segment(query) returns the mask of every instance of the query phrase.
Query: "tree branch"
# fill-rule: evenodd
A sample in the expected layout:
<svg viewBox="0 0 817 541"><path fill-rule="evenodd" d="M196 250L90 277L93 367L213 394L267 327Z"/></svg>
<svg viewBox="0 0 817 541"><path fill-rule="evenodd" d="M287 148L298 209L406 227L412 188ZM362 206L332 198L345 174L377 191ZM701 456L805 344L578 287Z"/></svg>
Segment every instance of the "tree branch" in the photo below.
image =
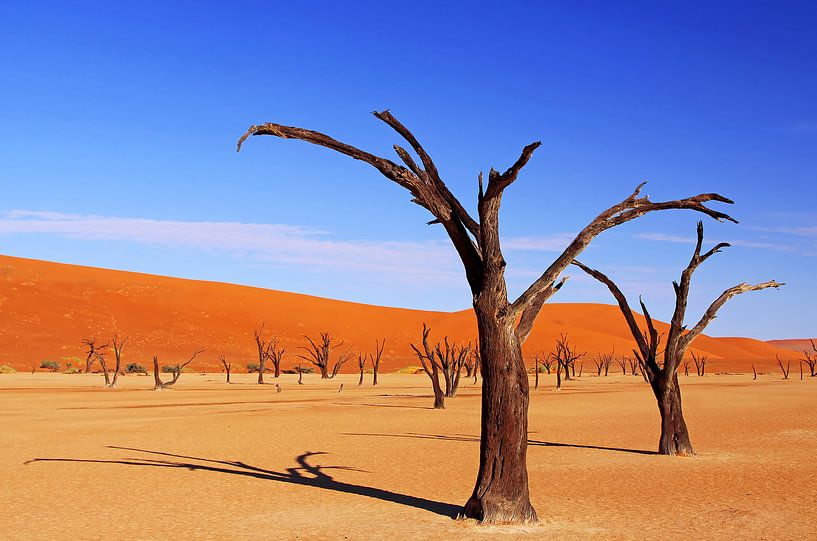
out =
<svg viewBox="0 0 817 541"><path fill-rule="evenodd" d="M712 201L730 204L734 202L716 193L701 194L684 199L657 203L651 202L647 196L639 197L640 192L645 183L641 183L631 195L620 203L609 208L600 214L587 226L583 229L561 254L530 287L517 298L509 307L509 315L514 317L528 306L538 294L554 282L561 272L584 250L591 240L606 230L637 218L649 212L674 209L688 209L703 213L719 221L727 220L737 223L731 216L709 208L704 203Z"/></svg>

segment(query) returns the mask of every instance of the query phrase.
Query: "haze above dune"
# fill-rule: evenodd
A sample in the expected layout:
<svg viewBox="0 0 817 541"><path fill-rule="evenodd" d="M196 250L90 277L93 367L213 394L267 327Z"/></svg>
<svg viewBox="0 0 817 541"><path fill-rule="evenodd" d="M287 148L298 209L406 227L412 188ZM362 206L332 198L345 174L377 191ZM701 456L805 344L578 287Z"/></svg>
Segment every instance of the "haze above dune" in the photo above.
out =
<svg viewBox="0 0 817 541"><path fill-rule="evenodd" d="M239 366L257 359L251 332L263 321L267 332L279 335L288 351L282 366L286 368L296 365L298 348L305 343L303 336L329 331L345 344L341 347L373 351L376 339L387 339L381 370L389 371L417 363L407 344L418 339L423 322L432 328L432 341L446 336L459 341L475 341L476 329L471 309L450 313L381 307L238 285L182 279L10 257L0 255L0 311L4 320L0 330L0 363L27 370L42 360L83 357L81 341L84 337L108 338L115 329L131 338L125 353L125 361L145 363L156 353L164 365L186 359L199 346L207 350L195 364L197 371L220 368L217 358L222 353ZM631 354L632 339L616 305L551 303L545 306L523 350L527 356L551 350L559 333L566 332L580 351L588 351L587 364L594 353L614 350L619 354ZM709 371L750 371L753 363L760 371L773 369L776 353L787 359L798 357L790 350L749 338L714 338L701 335L692 348L709 356ZM660 332L667 326L658 322ZM347 371L356 370L349 362Z"/></svg>

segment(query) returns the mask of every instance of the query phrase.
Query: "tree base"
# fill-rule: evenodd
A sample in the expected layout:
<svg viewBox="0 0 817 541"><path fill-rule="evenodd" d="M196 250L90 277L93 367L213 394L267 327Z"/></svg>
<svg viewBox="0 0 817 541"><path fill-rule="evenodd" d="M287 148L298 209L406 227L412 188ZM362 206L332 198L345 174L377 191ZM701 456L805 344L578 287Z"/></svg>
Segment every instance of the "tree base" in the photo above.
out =
<svg viewBox="0 0 817 541"><path fill-rule="evenodd" d="M462 517L474 519L485 524L538 524L538 517L536 512L529 501L513 501L496 498L485 498L478 499L471 497L464 507Z"/></svg>

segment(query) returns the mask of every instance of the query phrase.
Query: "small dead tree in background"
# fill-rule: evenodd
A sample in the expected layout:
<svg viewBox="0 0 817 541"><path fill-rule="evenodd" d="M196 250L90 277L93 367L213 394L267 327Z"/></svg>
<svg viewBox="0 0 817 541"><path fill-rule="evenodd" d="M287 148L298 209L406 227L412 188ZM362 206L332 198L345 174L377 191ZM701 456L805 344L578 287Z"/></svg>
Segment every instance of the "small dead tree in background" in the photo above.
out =
<svg viewBox="0 0 817 541"><path fill-rule="evenodd" d="M300 364L299 363L297 367L298 377L298 383L299 385L303 385L303 371Z"/></svg>
<svg viewBox="0 0 817 541"><path fill-rule="evenodd" d="M372 366L373 374L373 386L376 386L378 383L378 379L379 367L384 349L385 345L385 338L380 342L376 341L376 349L374 354L370 354L370 362Z"/></svg>
<svg viewBox="0 0 817 541"><path fill-rule="evenodd" d="M597 376L601 376L603 371L604 376L608 376L610 367L613 362L615 354L614 349L612 352L603 354L596 354L594 359L594 363L596 367L597 372Z"/></svg>
<svg viewBox="0 0 817 541"><path fill-rule="evenodd" d="M754 364L752 362L753 377L753 381L757 379L757 374L756 369Z"/></svg>
<svg viewBox="0 0 817 541"><path fill-rule="evenodd" d="M86 338L81 341L87 348L86 354L87 354L85 370L85 373L89 373L94 362L98 360L98 353L104 352L109 347L108 344L97 344L96 338Z"/></svg>
<svg viewBox="0 0 817 541"><path fill-rule="evenodd" d="M281 363L287 348L280 346L280 340L276 335L269 340L267 357L273 364L273 378L279 378L281 371Z"/></svg>
<svg viewBox="0 0 817 541"><path fill-rule="evenodd" d="M305 350L308 355L297 355L301 358L312 364L318 368L321 375L321 379L330 379L330 374L329 370L331 353L333 348L340 347L344 342L333 340L329 332L321 332L319 342L314 341L308 336L304 335L310 346L302 346L299 348ZM337 360L339 361L345 357L348 351ZM347 357L343 362L349 361ZM336 361L335 367L339 368Z"/></svg>
<svg viewBox="0 0 817 541"><path fill-rule="evenodd" d="M344 364L353 358L353 353L350 348L350 350L348 350L338 357L334 364L331 372L330 379L332 379L337 375Z"/></svg>
<svg viewBox="0 0 817 541"><path fill-rule="evenodd" d="M817 377L817 346L813 340L810 340L811 345L813 352L812 354L806 350L803 351L804 357L801 361L802 364L806 364L809 368L809 377Z"/></svg>
<svg viewBox="0 0 817 541"><path fill-rule="evenodd" d="M555 351L549 354L557 363L556 369L557 379L557 390L561 389L562 378L561 375L564 370L564 380L567 381L571 380L570 371L571 365L574 369L575 376L575 362L586 354L586 352L578 353L575 347L571 347L567 333L561 333L559 339L557 339Z"/></svg>
<svg viewBox="0 0 817 541"><path fill-rule="evenodd" d="M444 348L439 342L435 347L434 351L436 354L443 374L445 385L445 396L449 398L455 397L458 390L462 369L465 360L470 354L470 346L461 346L456 343L449 343L448 337L444 337Z"/></svg>
<svg viewBox="0 0 817 541"><path fill-rule="evenodd" d="M201 349L195 351L193 355L188 360L173 367L172 372L172 379L167 382L163 382L160 377L160 373L158 361L158 356L153 355L154 381L154 390L162 390L173 386L178 380L185 367L191 363L195 359L197 355L206 350Z"/></svg>
<svg viewBox="0 0 817 541"><path fill-rule="evenodd" d="M363 352L358 352L359 379L358 386L362 386L364 381L364 373L365 365L367 358L367 354L361 353Z"/></svg>
<svg viewBox="0 0 817 541"><path fill-rule="evenodd" d="M119 338L118 333L115 332L111 342L113 347L115 358L115 364L112 376L109 376L109 372L103 354L98 353L98 359L103 372L106 388L115 388L120 374L122 370L122 352L129 338L130 337Z"/></svg>
<svg viewBox="0 0 817 541"><path fill-rule="evenodd" d="M539 366L541 362L541 361L538 354L534 354L534 370L535 382L534 389L538 389L539 385L539 371L540 373Z"/></svg>
<svg viewBox="0 0 817 541"><path fill-rule="evenodd" d="M683 364L685 376L689 376L689 370L690 362L688 359L683 361Z"/></svg>
<svg viewBox="0 0 817 541"><path fill-rule="evenodd" d="M633 351L641 362L657 401L661 418L661 434L659 442L659 453L667 455L693 455L694 451L682 412L680 387L678 383L677 370L693 340L698 337L715 317L718 310L732 297L747 292L782 286L774 280L754 285L742 283L726 290L709 306L699 321L692 329L688 330L684 323L692 274L700 264L730 244L720 243L702 255L703 231L703 222L697 222L697 240L691 260L683 271L679 282L673 282L676 298L675 307L663 352L663 364L658 364L659 334L644 303L639 300L647 326L647 332L642 332L624 295L615 283L599 271L589 268L577 261L572 263L594 278L606 285L617 301L638 348Z"/></svg>
<svg viewBox="0 0 817 541"><path fill-rule="evenodd" d="M616 360L616 363L619 365L622 370L622 374L626 376L627 374L627 358L623 356Z"/></svg>
<svg viewBox="0 0 817 541"><path fill-rule="evenodd" d="M272 344L270 340L264 338L263 333L265 324L262 323L258 329L253 332L253 336L256 344L259 362L258 367L258 375L257 384L264 384L264 375L266 370L266 362L270 355L270 351Z"/></svg>
<svg viewBox="0 0 817 541"><path fill-rule="evenodd" d="M705 375L706 361L707 363L707 355L697 354L693 350L691 353L694 363L696 367L697 375L701 377Z"/></svg>
<svg viewBox="0 0 817 541"><path fill-rule="evenodd" d="M635 376L639 375L639 361L635 358L625 357L629 367L631 376Z"/></svg>
<svg viewBox="0 0 817 541"><path fill-rule="evenodd" d="M226 376L226 383L229 384L231 383L231 363L227 361L226 357L220 354L219 359L223 366L225 370Z"/></svg>
<svg viewBox="0 0 817 541"><path fill-rule="evenodd" d="M783 374L783 379L788 380L789 378L790 366L791 362L789 359L785 367L784 366L779 356L780 355L776 355L777 363L781 370Z"/></svg>
<svg viewBox="0 0 817 541"><path fill-rule="evenodd" d="M439 381L439 373L441 369L435 358L435 352L428 343L428 339L431 329L423 323L422 339L423 351L419 350L413 343L409 345L413 349L421 363L423 369L431 380L434 397L434 409L445 409L445 395Z"/></svg>

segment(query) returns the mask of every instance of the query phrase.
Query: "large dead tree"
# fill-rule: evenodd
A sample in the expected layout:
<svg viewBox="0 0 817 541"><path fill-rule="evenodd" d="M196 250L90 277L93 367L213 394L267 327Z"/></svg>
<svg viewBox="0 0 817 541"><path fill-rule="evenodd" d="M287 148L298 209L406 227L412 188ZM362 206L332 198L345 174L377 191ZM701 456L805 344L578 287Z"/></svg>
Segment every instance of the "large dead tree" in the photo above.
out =
<svg viewBox="0 0 817 541"><path fill-rule="evenodd" d="M409 344L418 357L422 367L425 372L431 380L434 397L434 409L445 409L445 394L439 380L439 374L442 370L435 356L435 350L429 345L428 338L431 330L424 322L422 334L422 341L423 351L413 344Z"/></svg>
<svg viewBox="0 0 817 541"><path fill-rule="evenodd" d="M103 354L98 353L98 359L102 368L105 381L105 387L112 389L116 387L119 376L121 372L122 358L122 352L129 338L129 337L120 338L116 331L111 341L113 347L115 359L115 364L112 376L109 373L105 359Z"/></svg>
<svg viewBox="0 0 817 541"><path fill-rule="evenodd" d="M308 336L304 336L309 343L309 346L300 346L306 353L306 355L297 355L315 366L320 370L321 375L321 379L331 379L338 373L343 364L345 364L354 355L350 349L340 355L336 360L330 374L331 355L333 349L342 346L344 342L332 339L329 332L321 332L319 341L315 341Z"/></svg>
<svg viewBox="0 0 817 541"><path fill-rule="evenodd" d="M404 139L413 150L420 163L403 147L395 145L394 149L404 165L370 153L316 131L272 123L251 126L238 142L238 151L248 137L265 135L299 140L318 145L367 163L411 194L413 202L428 210L432 217L428 224L441 224L462 262L472 295L478 330L483 381L482 392L480 463L473 492L464 509L464 515L485 522L536 522L536 513L530 503L526 463L529 391L527 373L520 346L526 340L543 305L564 283L561 273L600 233L654 211L684 209L698 211L718 220L732 219L727 215L704 205L711 201L733 203L728 199L712 192L674 201L654 202L640 195L643 183L627 198L604 211L583 228L568 246L520 296L512 301L508 297L505 276L506 263L502 253L499 231L499 211L503 193L513 183L541 143L535 142L524 147L518 159L503 173L490 168L486 184L478 174L477 219L472 216L444 183L433 160L411 132L388 111L373 113Z"/></svg>
<svg viewBox="0 0 817 541"><path fill-rule="evenodd" d="M697 241L691 260L682 273L679 282L673 282L676 297L675 306L663 351L663 363L659 364L659 334L644 303L639 300L648 330L642 332L625 297L616 284L605 275L577 261L573 263L591 276L606 285L618 303L637 345L633 351L641 364L657 400L661 418L661 433L658 453L668 455L693 455L694 451L682 412L677 372L687 350L694 339L702 333L707 326L716 316L717 311L732 297L744 293L783 285L773 280L753 285L741 283L724 291L707 309L699 321L690 330L684 325L687 303L692 275L701 263L728 246L728 243L720 243L705 253L701 253L703 241L703 223L698 221L697 232Z"/></svg>
<svg viewBox="0 0 817 541"><path fill-rule="evenodd" d="M154 390L161 390L166 389L174 385L178 380L185 367L191 363L195 359L197 355L206 350L201 349L195 351L193 355L186 361L182 363L179 363L171 370L172 374L172 378L169 382L164 382L161 380L158 360L158 356L153 355L154 385Z"/></svg>

